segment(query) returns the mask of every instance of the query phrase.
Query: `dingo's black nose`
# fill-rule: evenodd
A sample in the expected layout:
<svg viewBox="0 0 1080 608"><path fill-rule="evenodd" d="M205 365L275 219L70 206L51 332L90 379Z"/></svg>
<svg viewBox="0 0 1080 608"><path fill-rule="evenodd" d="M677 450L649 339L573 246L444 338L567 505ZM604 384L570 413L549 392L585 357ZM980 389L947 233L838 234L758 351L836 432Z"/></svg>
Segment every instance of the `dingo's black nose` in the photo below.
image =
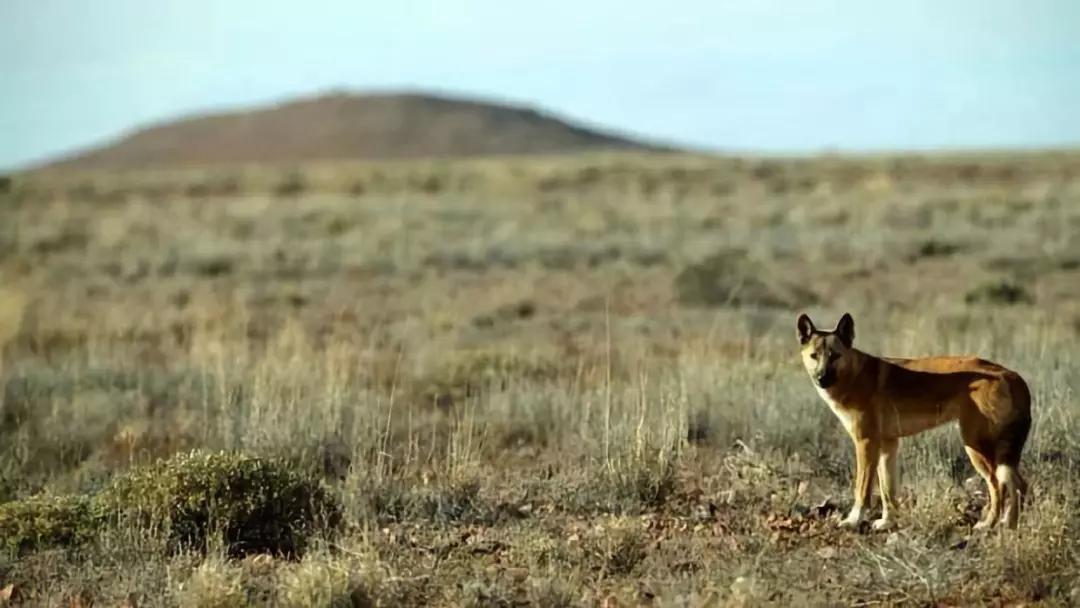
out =
<svg viewBox="0 0 1080 608"><path fill-rule="evenodd" d="M833 385L836 381L836 373L832 370L826 370L825 372L816 378L817 384L822 388L828 388Z"/></svg>

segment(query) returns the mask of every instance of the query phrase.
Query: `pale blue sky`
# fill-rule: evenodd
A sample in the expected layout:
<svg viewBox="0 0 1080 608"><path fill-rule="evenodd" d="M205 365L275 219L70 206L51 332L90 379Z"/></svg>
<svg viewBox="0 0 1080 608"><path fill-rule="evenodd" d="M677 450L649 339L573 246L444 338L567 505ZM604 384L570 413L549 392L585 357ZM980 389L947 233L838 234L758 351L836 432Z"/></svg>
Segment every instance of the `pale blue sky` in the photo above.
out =
<svg viewBox="0 0 1080 608"><path fill-rule="evenodd" d="M0 0L0 167L12 167L117 136L133 127L181 115L275 100L332 89L428 89L524 102L590 123L660 139L721 150L775 152L1080 145L1080 2L1074 0L822 1L770 0L685 0L639 3L623 0L522 2L491 0L432 1L388 0L277 2L266 0Z"/></svg>

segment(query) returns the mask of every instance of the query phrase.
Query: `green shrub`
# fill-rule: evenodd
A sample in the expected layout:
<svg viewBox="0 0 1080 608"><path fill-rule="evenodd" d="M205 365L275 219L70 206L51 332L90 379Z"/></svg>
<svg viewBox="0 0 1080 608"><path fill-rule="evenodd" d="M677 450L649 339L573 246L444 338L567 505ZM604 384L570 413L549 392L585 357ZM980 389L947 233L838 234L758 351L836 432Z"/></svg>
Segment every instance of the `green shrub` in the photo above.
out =
<svg viewBox="0 0 1080 608"><path fill-rule="evenodd" d="M296 197L303 193L308 187L307 181L302 173L298 171L292 171L284 176L281 181L273 187L274 194L280 197Z"/></svg>
<svg viewBox="0 0 1080 608"><path fill-rule="evenodd" d="M1008 281L1002 281L985 283L969 291L965 298L966 304L984 304L1005 305L1028 304L1034 303L1034 297L1021 285Z"/></svg>
<svg viewBox="0 0 1080 608"><path fill-rule="evenodd" d="M239 177L235 175L221 175L219 176L210 176L202 180L191 183L186 186L185 191L186 196L193 198L202 198L216 196L233 196L241 192L242 185Z"/></svg>
<svg viewBox="0 0 1080 608"><path fill-rule="evenodd" d="M190 264L190 268L193 273L201 277L211 278L229 275L235 270L235 261L226 255L210 255L195 259Z"/></svg>
<svg viewBox="0 0 1080 608"><path fill-rule="evenodd" d="M163 531L173 549L186 548L201 549L220 536L230 554L271 553L292 556L302 553L310 537L323 527L336 525L340 519L340 505L314 480L302 476L278 462L227 453L192 452L131 471L117 478L96 495L39 496L0 505L0 547L19 554L51 547L70 547L84 543L111 525L122 524Z"/></svg>
<svg viewBox="0 0 1080 608"><path fill-rule="evenodd" d="M930 239L921 242L916 246L908 257L909 261L916 261L927 258L939 258L950 257L963 251L964 247L956 243L934 239Z"/></svg>
<svg viewBox="0 0 1080 608"><path fill-rule="evenodd" d="M98 529L99 521L93 512L91 501L86 496L41 496L0 504L0 547L12 553L19 555L50 547L78 545L92 537Z"/></svg>
<svg viewBox="0 0 1080 608"><path fill-rule="evenodd" d="M168 530L171 543L177 547L203 547L213 534L219 534L230 554L267 553L295 555L303 551L310 536L324 525L334 526L340 521L340 508L336 500L323 489L316 480L306 478L277 462L228 453L192 452L136 470L119 478L97 496L97 509L113 516Z"/></svg>
<svg viewBox="0 0 1080 608"><path fill-rule="evenodd" d="M765 268L749 259L745 251L734 249L725 249L683 269L675 278L675 289L680 303L689 306L725 306L738 307L745 306L795 308L815 304L818 300L814 293L802 287L769 277Z"/></svg>

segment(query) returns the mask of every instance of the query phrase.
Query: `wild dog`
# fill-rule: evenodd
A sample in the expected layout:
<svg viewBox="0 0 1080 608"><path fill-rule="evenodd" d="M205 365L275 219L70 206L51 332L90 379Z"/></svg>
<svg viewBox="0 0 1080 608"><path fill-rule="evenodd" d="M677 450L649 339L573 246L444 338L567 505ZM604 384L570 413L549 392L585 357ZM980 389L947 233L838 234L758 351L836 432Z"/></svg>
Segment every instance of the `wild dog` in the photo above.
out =
<svg viewBox="0 0 1080 608"><path fill-rule="evenodd" d="M947 356L909 359L877 357L854 348L854 321L846 312L832 331L819 331L806 313L797 318L797 331L803 364L820 396L837 416L855 444L856 468L853 484L853 506L839 526L857 528L870 501L876 473L882 505L882 516L871 524L874 530L888 529L894 522L898 485L898 455L900 439L958 419L966 454L987 485L989 501L983 516L974 529L992 528L999 520L1014 529L1028 486L1019 471L1020 456L1031 426L1030 391L1020 374L980 358Z"/></svg>

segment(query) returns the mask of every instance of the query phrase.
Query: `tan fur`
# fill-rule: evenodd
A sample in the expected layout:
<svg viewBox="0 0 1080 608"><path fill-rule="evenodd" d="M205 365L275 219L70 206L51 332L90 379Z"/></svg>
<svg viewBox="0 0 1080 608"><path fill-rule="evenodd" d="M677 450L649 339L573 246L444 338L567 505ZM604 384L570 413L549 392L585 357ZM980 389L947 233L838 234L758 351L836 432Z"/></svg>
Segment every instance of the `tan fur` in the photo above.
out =
<svg viewBox="0 0 1080 608"><path fill-rule="evenodd" d="M874 529L889 528L895 515L898 480L897 456L900 439L954 420L958 421L965 449L976 470L987 484L989 499L985 515L976 525L976 529L992 527L999 519L1015 529L1027 486L1017 467L1031 424L1029 388L1019 374L995 363L974 357L945 356L910 359L877 357L854 349L854 322L846 313L833 331L818 331L807 315L801 315L796 323L805 367L820 394L837 415L852 438L856 454L853 508L840 525L857 526L870 500L876 474L883 505L882 517L873 524Z"/></svg>

